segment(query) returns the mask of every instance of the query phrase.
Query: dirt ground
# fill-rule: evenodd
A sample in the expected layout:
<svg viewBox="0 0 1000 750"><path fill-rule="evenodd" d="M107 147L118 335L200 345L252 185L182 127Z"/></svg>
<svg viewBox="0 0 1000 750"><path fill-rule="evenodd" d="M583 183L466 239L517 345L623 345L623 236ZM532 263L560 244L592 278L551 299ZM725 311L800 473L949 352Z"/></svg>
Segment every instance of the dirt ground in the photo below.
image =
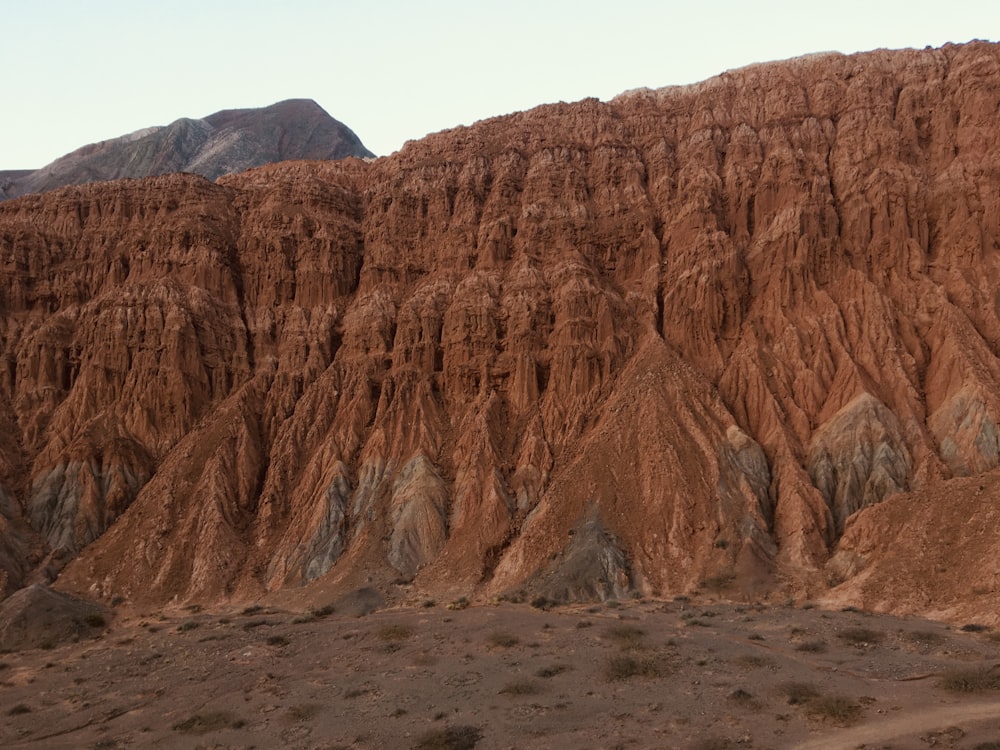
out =
<svg viewBox="0 0 1000 750"><path fill-rule="evenodd" d="M732 748L951 748L983 750L1000 747L1000 636L988 630L856 612L683 601L633 601L545 610L512 603L458 608L445 602L389 609L356 618L325 608L304 613L265 608L210 613L193 608L163 614L119 611L101 638L0 655L0 748L478 748L690 748L697 750Z"/></svg>

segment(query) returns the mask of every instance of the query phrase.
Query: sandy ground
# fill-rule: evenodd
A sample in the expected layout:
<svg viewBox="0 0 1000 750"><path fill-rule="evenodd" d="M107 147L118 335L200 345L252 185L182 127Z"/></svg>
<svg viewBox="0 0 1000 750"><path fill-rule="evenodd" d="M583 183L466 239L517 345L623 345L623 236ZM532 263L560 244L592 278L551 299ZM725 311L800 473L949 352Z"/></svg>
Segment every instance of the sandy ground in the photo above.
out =
<svg viewBox="0 0 1000 750"><path fill-rule="evenodd" d="M987 670L1000 663L1000 638L990 632L966 632L937 623L850 612L710 603L637 601L615 605L564 607L546 611L509 603L452 610L443 605L385 610L362 617L256 609L232 612L120 613L100 639L0 655L0 748L162 748L689 748L700 750L731 748L1000 748L1000 677ZM958 676L961 690L945 687L941 675Z"/></svg>

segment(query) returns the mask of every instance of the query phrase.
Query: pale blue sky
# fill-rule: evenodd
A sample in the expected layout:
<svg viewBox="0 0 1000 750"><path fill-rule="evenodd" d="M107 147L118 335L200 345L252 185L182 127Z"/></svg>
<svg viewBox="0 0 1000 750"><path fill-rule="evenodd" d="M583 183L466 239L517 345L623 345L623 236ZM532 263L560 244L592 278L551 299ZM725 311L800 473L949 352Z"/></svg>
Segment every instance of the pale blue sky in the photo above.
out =
<svg viewBox="0 0 1000 750"><path fill-rule="evenodd" d="M182 117L202 117L223 108L261 106L292 97L310 97L353 129L373 152L384 155L429 132L554 101L573 101L590 96L607 99L627 89L689 83L747 64L820 51L933 46L975 38L1000 40L1000 3L965 0L719 2L628 0L506 0L502 2L392 0L174 1L115 0L0 0L0 169L38 168L76 147Z"/></svg>

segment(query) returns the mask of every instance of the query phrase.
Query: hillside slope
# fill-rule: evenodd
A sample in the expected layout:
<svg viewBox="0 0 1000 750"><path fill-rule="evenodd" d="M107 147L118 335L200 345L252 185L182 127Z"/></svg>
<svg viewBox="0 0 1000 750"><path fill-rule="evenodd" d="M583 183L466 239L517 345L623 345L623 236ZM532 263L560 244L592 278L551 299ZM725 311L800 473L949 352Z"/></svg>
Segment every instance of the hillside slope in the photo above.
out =
<svg viewBox="0 0 1000 750"><path fill-rule="evenodd" d="M732 71L698 85L548 106L427 137L385 160L275 165L210 182L187 174L65 189L0 205L2 389L4 512L10 521L0 558L14 587L40 565L70 588L140 600L247 598L318 579L333 587L404 582L437 594L539 592L569 596L673 595L706 585L740 596L772 591L815 596L844 578L826 564L858 536L850 529L898 492L933 506L925 521L952 512L939 488L996 467L1000 458L1000 46L974 43L935 50L816 56Z"/></svg>

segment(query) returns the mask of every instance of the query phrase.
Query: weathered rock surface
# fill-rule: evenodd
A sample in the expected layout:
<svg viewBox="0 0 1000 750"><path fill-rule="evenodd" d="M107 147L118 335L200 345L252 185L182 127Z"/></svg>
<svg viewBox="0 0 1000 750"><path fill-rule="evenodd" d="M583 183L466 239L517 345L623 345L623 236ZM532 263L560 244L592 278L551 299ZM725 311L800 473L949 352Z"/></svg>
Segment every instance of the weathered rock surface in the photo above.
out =
<svg viewBox="0 0 1000 750"><path fill-rule="evenodd" d="M220 176L275 162L299 159L335 159L373 156L350 129L333 118L312 100L289 100L259 109L224 110L200 119L182 118L166 126L153 127L77 149L40 169L0 172L0 200L72 185L126 178L139 178L177 172L190 172L214 179Z"/></svg>
<svg viewBox="0 0 1000 750"><path fill-rule="evenodd" d="M996 468L1000 457L1000 46L972 43L935 50L818 56L732 71L702 84L545 107L426 137L381 161L279 164L210 182L188 174L65 189L0 205L2 424L9 427L0 467L9 523L0 555L11 588L40 565L50 573L72 557L59 586L149 600L238 598L311 582L342 591L407 582L430 593L498 595L544 579L579 593L580 548L603 557L601 597L629 590L666 596L724 580L736 591L824 592L831 553L846 550L855 518L874 518L895 497ZM951 513L945 502L919 518Z"/></svg>

